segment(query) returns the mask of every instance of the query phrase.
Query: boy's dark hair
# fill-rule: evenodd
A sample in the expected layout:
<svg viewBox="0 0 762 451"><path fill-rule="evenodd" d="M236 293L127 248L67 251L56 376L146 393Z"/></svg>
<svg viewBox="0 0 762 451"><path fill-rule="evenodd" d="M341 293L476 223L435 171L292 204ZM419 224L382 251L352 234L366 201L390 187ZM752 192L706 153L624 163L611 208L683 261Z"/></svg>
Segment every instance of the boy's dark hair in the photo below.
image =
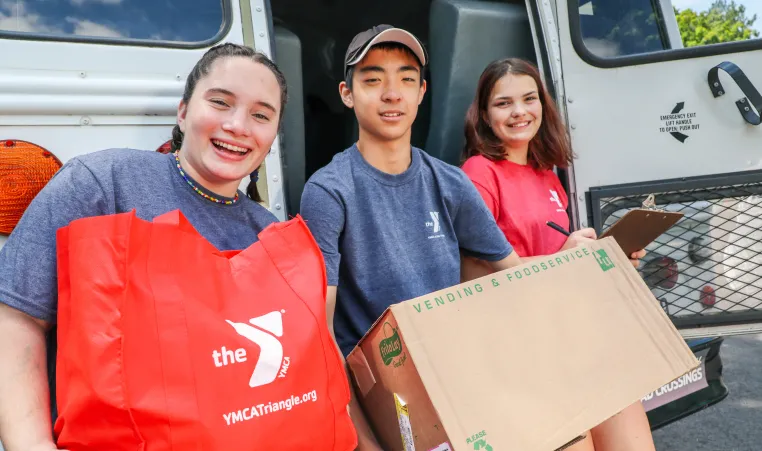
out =
<svg viewBox="0 0 762 451"><path fill-rule="evenodd" d="M420 60L410 48L403 44L392 42L381 42L383 43L376 44L371 47L369 51L373 49L378 49L388 51L400 50L413 57L419 66L420 74L420 84L422 85L425 78L425 67ZM351 91L353 88L353 75L355 71L355 65L348 67L345 80L347 88Z"/></svg>
<svg viewBox="0 0 762 451"><path fill-rule="evenodd" d="M187 106L198 83L202 78L208 75L214 62L224 57L245 57L268 68L274 75L280 87L281 103L279 122L282 118L288 98L287 86L285 77L276 64L264 54L246 46L230 43L225 43L213 47L205 53L193 68L187 78L182 99ZM256 183L258 168L252 176L246 192L247 196L256 202L262 202ZM172 139L170 144L171 152L175 152L181 148L184 135L177 124L172 131Z"/></svg>

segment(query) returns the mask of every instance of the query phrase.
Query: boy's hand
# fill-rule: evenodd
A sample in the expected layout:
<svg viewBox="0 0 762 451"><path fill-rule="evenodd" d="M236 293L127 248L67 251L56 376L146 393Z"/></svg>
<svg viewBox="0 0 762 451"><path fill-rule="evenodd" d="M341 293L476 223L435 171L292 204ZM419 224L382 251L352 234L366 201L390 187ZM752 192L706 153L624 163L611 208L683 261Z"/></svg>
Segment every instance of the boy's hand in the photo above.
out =
<svg viewBox="0 0 762 451"><path fill-rule="evenodd" d="M630 259L631 262L635 268L638 268L641 259L645 256L647 252L643 249L640 250L635 252L631 254Z"/></svg>

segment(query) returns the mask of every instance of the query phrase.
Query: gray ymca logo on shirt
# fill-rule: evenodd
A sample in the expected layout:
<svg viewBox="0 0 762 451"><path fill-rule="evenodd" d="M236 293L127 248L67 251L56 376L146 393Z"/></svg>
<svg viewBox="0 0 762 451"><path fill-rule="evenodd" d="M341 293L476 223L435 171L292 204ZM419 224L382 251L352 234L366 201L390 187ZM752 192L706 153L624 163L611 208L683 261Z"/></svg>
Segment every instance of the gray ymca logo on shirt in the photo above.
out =
<svg viewBox="0 0 762 451"><path fill-rule="evenodd" d="M431 229L432 234L428 237L429 239L444 238L444 234L441 234L441 227L439 217L439 212L434 211L430 211L429 214L431 220L425 222L426 229Z"/></svg>

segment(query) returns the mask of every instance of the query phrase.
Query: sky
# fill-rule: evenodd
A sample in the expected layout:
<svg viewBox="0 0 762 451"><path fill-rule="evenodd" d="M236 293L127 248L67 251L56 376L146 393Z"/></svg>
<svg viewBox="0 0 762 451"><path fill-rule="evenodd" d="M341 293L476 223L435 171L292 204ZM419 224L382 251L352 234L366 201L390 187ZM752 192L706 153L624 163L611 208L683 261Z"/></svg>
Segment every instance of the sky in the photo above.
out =
<svg viewBox="0 0 762 451"><path fill-rule="evenodd" d="M744 5L746 8L747 16L757 15L757 19L754 24L753 28L762 33L762 0L735 0L736 4ZM672 0L672 3L676 8L681 9L691 8L695 11L705 11L713 2L713 0Z"/></svg>
<svg viewBox="0 0 762 451"><path fill-rule="evenodd" d="M223 21L222 7L220 0L0 0L0 31L33 32L61 35L72 35L106 37L127 37L143 39L173 40L191 42L201 41L214 37L218 32Z"/></svg>

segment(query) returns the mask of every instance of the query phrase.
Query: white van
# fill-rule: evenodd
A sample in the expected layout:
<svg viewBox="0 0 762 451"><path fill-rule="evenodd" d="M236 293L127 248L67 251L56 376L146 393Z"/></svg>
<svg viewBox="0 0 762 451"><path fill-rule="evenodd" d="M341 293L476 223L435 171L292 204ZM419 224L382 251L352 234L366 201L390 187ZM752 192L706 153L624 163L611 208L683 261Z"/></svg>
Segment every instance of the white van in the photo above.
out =
<svg viewBox="0 0 762 451"><path fill-rule="evenodd" d="M651 246L642 274L686 338L709 337L690 344L710 350L705 363L716 368L710 397L714 403L728 393L720 377L719 336L762 331L762 209L762 126L758 126L762 105L762 39L683 49L672 6L668 0L493 0L389 0L382 2L343 0L298 1L294 0L0 0L0 234L8 234L31 198L59 166L73 156L115 146L161 151L168 141L187 72L210 45L225 41L251 45L274 57L286 75L291 95L281 135L267 158L259 182L266 206L281 220L297 213L304 180L358 138L354 114L345 108L338 95L344 51L355 32L385 22L408 29L422 39L430 52L429 89L413 129L413 144L450 163L460 163L465 112L473 97L479 74L490 61L503 57L523 57L538 64L567 122L577 158L573 167L560 173L572 200L569 210L574 227L592 226L600 230L653 193L659 207L687 213L685 219ZM708 404L702 400L652 421L659 426Z"/></svg>

